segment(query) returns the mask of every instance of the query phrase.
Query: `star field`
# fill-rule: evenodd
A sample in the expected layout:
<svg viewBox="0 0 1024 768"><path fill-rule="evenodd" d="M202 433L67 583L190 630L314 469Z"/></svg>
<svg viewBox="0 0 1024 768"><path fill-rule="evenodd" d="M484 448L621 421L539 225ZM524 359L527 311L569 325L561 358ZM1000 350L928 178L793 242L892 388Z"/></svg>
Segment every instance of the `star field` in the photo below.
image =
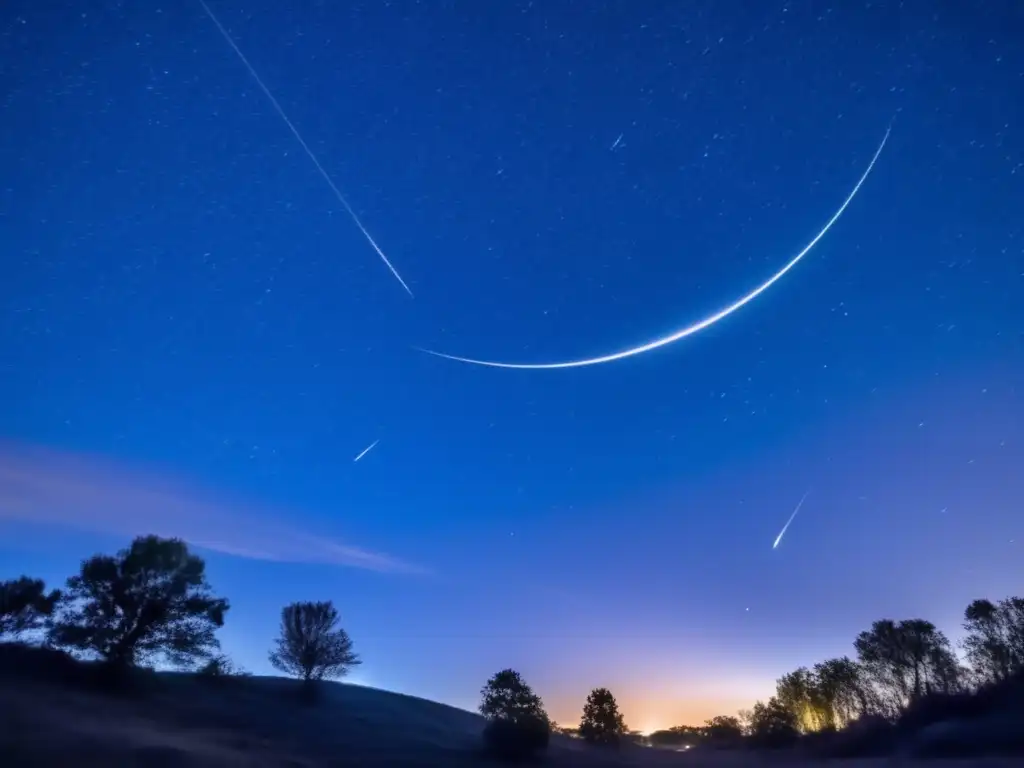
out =
<svg viewBox="0 0 1024 768"><path fill-rule="evenodd" d="M323 167L321 173L200 4L9 2L0 9L0 244L0 528L0 567L60 582L86 554L120 548L133 534L161 530L201 546L214 588L232 601L222 643L241 665L260 673L284 602L333 599L365 662L356 680L472 708L484 679L501 667L520 668L558 720L573 720L592 686L612 688L632 728L663 728L745 708L791 668L849 650L854 635L882 616L929 618L955 638L964 604L1019 593L1024 489L1024 99L1024 9L1010 0L969 8L953 3L738 3L420 2L208 4ZM841 219L800 263L748 306L678 343L606 365L554 371L484 369L426 355L419 348L523 363L566 360L625 348L701 320L766 280L807 244L847 196L891 124L886 150ZM415 296L404 291L352 218L359 220ZM811 492L776 550L773 541L808 488Z"/></svg>

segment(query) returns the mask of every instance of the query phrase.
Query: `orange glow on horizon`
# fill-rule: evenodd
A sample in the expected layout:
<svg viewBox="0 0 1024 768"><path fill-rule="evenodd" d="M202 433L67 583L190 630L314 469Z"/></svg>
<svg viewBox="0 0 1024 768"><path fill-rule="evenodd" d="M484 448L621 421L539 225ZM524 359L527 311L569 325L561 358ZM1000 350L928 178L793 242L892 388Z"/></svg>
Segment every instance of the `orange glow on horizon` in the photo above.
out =
<svg viewBox="0 0 1024 768"><path fill-rule="evenodd" d="M763 698L765 694L753 694L749 697L688 699L679 699L666 696L645 695L639 693L633 694L615 695L628 728L648 735L653 732L683 725L696 726L703 725L706 720L718 715L734 715L742 709L749 709L759 697ZM567 696L553 696L544 700L552 719L561 727L574 728L578 726L582 712L583 700L571 699Z"/></svg>

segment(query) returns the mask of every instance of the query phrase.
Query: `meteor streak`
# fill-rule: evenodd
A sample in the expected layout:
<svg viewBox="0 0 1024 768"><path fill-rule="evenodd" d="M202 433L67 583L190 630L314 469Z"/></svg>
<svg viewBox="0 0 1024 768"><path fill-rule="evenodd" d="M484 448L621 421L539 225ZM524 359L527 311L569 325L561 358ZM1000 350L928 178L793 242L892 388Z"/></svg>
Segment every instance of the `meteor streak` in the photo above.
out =
<svg viewBox="0 0 1024 768"><path fill-rule="evenodd" d="M419 351L450 360L482 366L511 369L557 369L582 367L612 362L644 353L668 345L699 332L722 320L751 302L767 290L799 263L826 234L844 213L870 174L883 150L891 132L889 127L866 169L842 204L812 240L786 264L766 281L721 310L693 324L651 341L628 349L596 357L561 362L529 364L488 361L457 356L420 348Z"/></svg>
<svg viewBox="0 0 1024 768"><path fill-rule="evenodd" d="M809 493L809 489L805 493L775 540L772 546L773 550L777 548L788 528L795 518L806 498Z"/></svg>
<svg viewBox="0 0 1024 768"><path fill-rule="evenodd" d="M330 188L341 205L351 218L370 245L408 294L412 297L413 293L358 217L356 213L300 134L281 106L226 29L221 23L204 0L199 0L205 12L254 79Z"/></svg>
<svg viewBox="0 0 1024 768"><path fill-rule="evenodd" d="M379 439L373 442L353 459L353 463L357 462L361 459L375 447L380 441Z"/></svg>

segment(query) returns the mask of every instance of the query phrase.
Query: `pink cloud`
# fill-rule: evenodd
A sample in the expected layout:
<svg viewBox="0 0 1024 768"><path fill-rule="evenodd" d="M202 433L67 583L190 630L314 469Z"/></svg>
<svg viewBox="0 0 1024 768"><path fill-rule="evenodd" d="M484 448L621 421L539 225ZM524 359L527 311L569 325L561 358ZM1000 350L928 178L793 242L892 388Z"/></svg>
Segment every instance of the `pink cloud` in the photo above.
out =
<svg viewBox="0 0 1024 768"><path fill-rule="evenodd" d="M36 446L0 442L0 521L17 521L129 536L150 533L181 538L198 547L248 559L329 564L386 572L424 573L422 569L392 557L301 531L280 521L295 517L282 510L262 510L250 504L227 502L177 480L91 456L57 451Z"/></svg>

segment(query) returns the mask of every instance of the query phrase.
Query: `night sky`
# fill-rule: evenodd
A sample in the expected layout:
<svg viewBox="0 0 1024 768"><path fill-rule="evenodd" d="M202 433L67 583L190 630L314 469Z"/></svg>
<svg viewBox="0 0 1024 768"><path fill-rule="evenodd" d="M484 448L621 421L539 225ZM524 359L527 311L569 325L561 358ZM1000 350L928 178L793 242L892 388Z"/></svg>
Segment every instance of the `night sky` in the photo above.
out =
<svg viewBox="0 0 1024 768"><path fill-rule="evenodd" d="M183 536L202 550L214 588L233 602L221 641L241 666L263 674L283 603L332 598L365 661L354 680L475 709L485 678L506 665L520 669L559 722L575 721L588 690L605 684L618 696L630 727L647 730L731 713L770 693L780 673L852 650L853 637L877 618L930 618L955 638L963 607L973 598L1020 594L1024 580L1024 17L1020 2L587 2L579 1L208 2L412 293L390 273L199 2L8 0L0 10L0 573L63 580L85 555L121 548L138 532ZM446 360L419 350L531 364L595 356L634 346L701 320L765 282L819 232L859 180L891 124L891 136L870 176L839 221L796 267L749 305L688 339L622 361L571 370L500 370ZM807 499L777 550L771 544L805 492Z"/></svg>

